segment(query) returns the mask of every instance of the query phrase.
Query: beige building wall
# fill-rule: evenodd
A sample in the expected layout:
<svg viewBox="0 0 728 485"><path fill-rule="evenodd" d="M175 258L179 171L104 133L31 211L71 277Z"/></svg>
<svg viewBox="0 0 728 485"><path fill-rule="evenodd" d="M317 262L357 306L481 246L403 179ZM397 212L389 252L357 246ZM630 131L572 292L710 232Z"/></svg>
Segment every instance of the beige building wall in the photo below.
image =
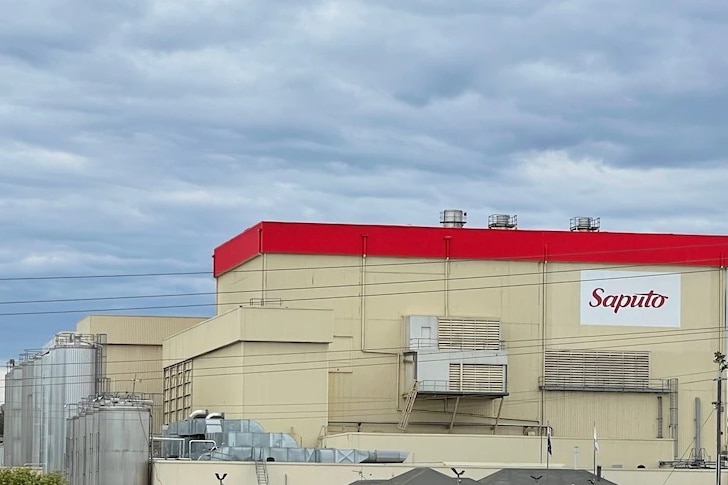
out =
<svg viewBox="0 0 728 485"><path fill-rule="evenodd" d="M279 462L266 464L270 482L291 485L347 485L358 480L388 479L413 469L411 464L387 465L323 464L303 463L286 463ZM162 461L158 460L153 462L152 483L183 485L195 485L205 483L217 483L215 474L225 475L224 484L238 484L257 483L255 464L251 462L196 462ZM627 470L605 469L602 476L620 485L711 485L715 483L715 470ZM433 469L454 478L450 466L465 471L464 477L478 480L499 471L501 466L494 464L480 464L457 462L444 462L440 461L429 465ZM728 473L724 473L722 480L728 479Z"/></svg>
<svg viewBox="0 0 728 485"><path fill-rule="evenodd" d="M590 264L550 264L504 261L455 261L268 254L260 256L217 279L219 311L243 304L306 308L331 308L334 315L334 332L329 361L340 360L329 372L329 432L349 431L361 422L364 431L395 431L413 378L412 366L402 354L405 346L404 315L423 315L498 318L508 354L508 396L501 400L479 397L461 399L454 427L448 430L455 402L417 398L407 432L510 434L538 433L538 423L551 424L555 436L577 439L591 438L595 423L600 438L650 442L661 436L660 459L686 458L695 444L695 398L700 399L704 430L712 429L709 419L714 392L712 352L724 348L725 280L721 270L689 267L621 267ZM667 272L681 274L681 328L659 328L580 325L580 270L609 269ZM544 372L544 352L554 350L649 351L651 379L678 379L677 393L541 391L538 384ZM704 439L701 445L712 449L712 441ZM630 446L624 446L624 456L630 455Z"/></svg>
<svg viewBox="0 0 728 485"><path fill-rule="evenodd" d="M139 393L153 395L157 405L153 417L156 428L162 421L161 406L163 387L162 339L184 330L206 319L198 317L129 316L123 315L90 315L77 323L76 332L86 334L106 334L106 342L104 354L105 361L106 391L118 393Z"/></svg>
<svg viewBox="0 0 728 485"><path fill-rule="evenodd" d="M197 409L205 409L211 412L223 412L229 419L252 419L260 422L267 431L288 433L295 437L301 446L316 446L328 423L328 396L329 346L333 340L333 325L332 312L326 310L266 308L242 308L238 307L165 340L163 351L165 361L172 365L191 360L191 406L185 412ZM169 408L166 414L167 423L182 417Z"/></svg>

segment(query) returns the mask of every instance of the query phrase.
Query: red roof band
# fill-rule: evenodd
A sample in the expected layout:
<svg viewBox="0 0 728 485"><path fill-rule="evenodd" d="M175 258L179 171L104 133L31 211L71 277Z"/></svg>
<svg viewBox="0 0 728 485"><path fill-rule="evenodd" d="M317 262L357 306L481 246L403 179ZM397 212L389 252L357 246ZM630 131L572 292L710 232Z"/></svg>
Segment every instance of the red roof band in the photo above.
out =
<svg viewBox="0 0 728 485"><path fill-rule="evenodd" d="M214 276L218 277L260 254L269 254L370 256L412 258L440 258L486 260L492 259L586 263L665 265L723 267L728 247L728 236L707 235L638 233L523 230L377 225L282 222L267 222L263 221L251 227L218 247L214 251Z"/></svg>

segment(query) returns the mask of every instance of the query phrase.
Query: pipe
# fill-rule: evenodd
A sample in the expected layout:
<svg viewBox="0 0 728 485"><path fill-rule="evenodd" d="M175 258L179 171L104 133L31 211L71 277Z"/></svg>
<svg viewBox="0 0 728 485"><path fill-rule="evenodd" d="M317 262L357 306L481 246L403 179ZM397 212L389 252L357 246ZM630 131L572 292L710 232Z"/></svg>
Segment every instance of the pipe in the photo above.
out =
<svg viewBox="0 0 728 485"><path fill-rule="evenodd" d="M543 262L542 266L541 283L541 305L542 309L541 318L541 375L545 376L545 357L547 308L546 276L547 270L548 245L544 244ZM540 390L540 409L539 424L542 429L545 417L545 392L542 387ZM540 431L540 457L543 462L544 442L544 436Z"/></svg>
<svg viewBox="0 0 728 485"><path fill-rule="evenodd" d="M377 450L368 452L370 457L361 463L402 463L406 460L409 453L407 452L384 450Z"/></svg>
<svg viewBox="0 0 728 485"><path fill-rule="evenodd" d="M402 358L402 351L392 352L387 352L371 350L367 348L366 339L366 289L368 238L367 234L362 234L362 252L360 268L360 327L361 352L374 354L396 356L397 358L397 374L395 380L395 408L399 413L402 409L400 403L401 399L400 395L401 391L400 370L400 362Z"/></svg>
<svg viewBox="0 0 728 485"><path fill-rule="evenodd" d="M449 316L449 286L450 264L451 236L444 236L445 246L445 250L444 273L443 277L444 283L444 316Z"/></svg>
<svg viewBox="0 0 728 485"><path fill-rule="evenodd" d="M701 444L701 429L702 425L701 410L701 402L700 398L695 397L695 442L696 458L702 447Z"/></svg>
<svg viewBox="0 0 728 485"><path fill-rule="evenodd" d="M658 396L657 399L657 439L663 438L663 400L662 396Z"/></svg>

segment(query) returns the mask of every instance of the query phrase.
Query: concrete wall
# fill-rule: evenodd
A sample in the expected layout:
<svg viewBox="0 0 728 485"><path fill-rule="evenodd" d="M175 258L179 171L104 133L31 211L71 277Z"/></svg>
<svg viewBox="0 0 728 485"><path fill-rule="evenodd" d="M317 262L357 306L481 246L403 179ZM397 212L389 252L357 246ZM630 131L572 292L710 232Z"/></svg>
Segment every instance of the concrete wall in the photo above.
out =
<svg viewBox="0 0 728 485"><path fill-rule="evenodd" d="M292 485L347 485L357 480L366 479L388 479L411 470L411 465L364 465L344 464L332 465L271 463L267 465L270 483ZM257 483L254 463L210 462L192 462L154 461L152 483L159 485L200 485L204 484L217 485L221 483L216 477L226 475L222 485ZM711 485L715 483L715 470L605 470L602 476L620 485ZM451 466L465 470L464 476L478 480L496 472L502 467L495 465L482 465L453 462L446 463L440 462L431 465L436 470L452 477ZM725 473L722 480L728 479L728 473Z"/></svg>
<svg viewBox="0 0 728 485"><path fill-rule="evenodd" d="M361 449L365 450L388 449L401 450L409 452L407 463L427 463L449 461L502 463L541 463L541 449L546 446L546 440L539 437L519 436L466 435L391 433L362 433L347 433L327 436L323 443L327 447L345 449ZM619 465L626 469L636 469L639 464L655 469L659 465L654 457L671 453L672 443L668 440L603 440L599 439L600 450L597 456L597 463L606 468ZM553 455L549 461L575 467L593 468L593 440L585 439L553 438L552 443ZM625 447L630 450L629 456L624 453Z"/></svg>

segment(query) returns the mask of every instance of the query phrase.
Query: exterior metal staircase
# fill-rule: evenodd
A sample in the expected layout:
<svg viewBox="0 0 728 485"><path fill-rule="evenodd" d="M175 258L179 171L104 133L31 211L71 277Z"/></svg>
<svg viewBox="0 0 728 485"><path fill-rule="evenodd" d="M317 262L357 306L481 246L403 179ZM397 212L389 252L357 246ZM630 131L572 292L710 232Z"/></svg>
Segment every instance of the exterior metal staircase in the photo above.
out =
<svg viewBox="0 0 728 485"><path fill-rule="evenodd" d="M257 481L258 485L269 485L268 475L266 462L262 461L256 460L255 464L256 470Z"/></svg>
<svg viewBox="0 0 728 485"><path fill-rule="evenodd" d="M419 382L415 381L406 399L405 405L402 411L400 421L397 428L403 431L407 428L410 416L412 412L413 408L418 392L418 383Z"/></svg>

